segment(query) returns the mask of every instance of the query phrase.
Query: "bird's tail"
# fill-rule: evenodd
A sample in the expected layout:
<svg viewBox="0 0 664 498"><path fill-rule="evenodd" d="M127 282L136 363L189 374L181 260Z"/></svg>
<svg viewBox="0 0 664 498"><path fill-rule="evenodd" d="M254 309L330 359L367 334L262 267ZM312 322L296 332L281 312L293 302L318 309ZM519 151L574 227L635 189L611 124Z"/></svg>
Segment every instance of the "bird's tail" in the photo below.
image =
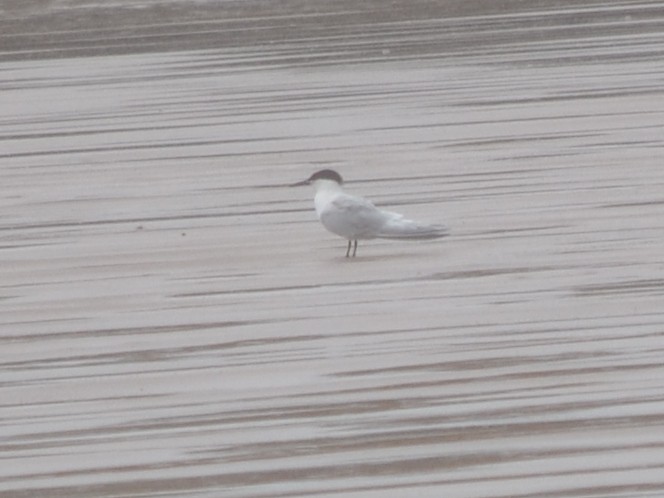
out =
<svg viewBox="0 0 664 498"><path fill-rule="evenodd" d="M390 239L419 240L436 239L448 235L448 228L442 225L426 225L412 220L401 218L396 218L388 221L381 229L376 236L377 238Z"/></svg>

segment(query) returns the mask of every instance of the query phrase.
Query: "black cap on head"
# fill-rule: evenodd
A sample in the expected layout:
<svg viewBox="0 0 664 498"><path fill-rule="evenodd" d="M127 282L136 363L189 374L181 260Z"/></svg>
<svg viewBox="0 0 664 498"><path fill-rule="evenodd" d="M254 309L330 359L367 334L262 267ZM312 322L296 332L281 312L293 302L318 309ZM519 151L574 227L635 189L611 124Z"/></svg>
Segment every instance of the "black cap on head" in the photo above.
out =
<svg viewBox="0 0 664 498"><path fill-rule="evenodd" d="M329 169L323 169L313 174L308 180L309 183L322 179L334 181L339 184L343 184L343 180L340 174L333 170Z"/></svg>
<svg viewBox="0 0 664 498"><path fill-rule="evenodd" d="M341 185L343 182L342 178L336 171L329 169L325 169L317 172L310 176L307 180L301 181L289 186L296 186L309 185L317 180L323 179L333 181Z"/></svg>

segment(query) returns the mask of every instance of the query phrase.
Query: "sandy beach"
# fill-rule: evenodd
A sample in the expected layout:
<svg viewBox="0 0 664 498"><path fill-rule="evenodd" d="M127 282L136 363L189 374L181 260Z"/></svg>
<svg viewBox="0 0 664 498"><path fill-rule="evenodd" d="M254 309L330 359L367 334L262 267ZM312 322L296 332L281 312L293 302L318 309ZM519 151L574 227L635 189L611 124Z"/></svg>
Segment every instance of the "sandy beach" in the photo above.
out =
<svg viewBox="0 0 664 498"><path fill-rule="evenodd" d="M0 84L0 404L0 497L415 497L479 498L664 497L664 6L659 2L404 2L290 2L120 1L109 4L73 0L66 2L7 2L1 7ZM451 236L429 242L361 241L356 258L345 259L346 242L325 231L315 217L312 189L287 187L324 167L343 174L347 190L414 219L448 225Z"/></svg>

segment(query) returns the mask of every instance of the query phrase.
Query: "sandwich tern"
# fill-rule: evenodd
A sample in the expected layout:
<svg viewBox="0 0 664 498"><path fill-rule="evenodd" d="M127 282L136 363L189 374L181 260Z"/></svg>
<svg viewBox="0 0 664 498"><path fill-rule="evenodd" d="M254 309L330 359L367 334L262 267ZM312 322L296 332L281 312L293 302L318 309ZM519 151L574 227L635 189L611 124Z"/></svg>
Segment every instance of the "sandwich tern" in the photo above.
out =
<svg viewBox="0 0 664 498"><path fill-rule="evenodd" d="M296 183L290 186L313 185L316 190L314 201L317 215L320 221L327 230L348 240L346 257L350 256L351 244L353 248L352 257L356 255L358 240L379 238L386 239L413 240L423 240L439 238L447 235L447 228L442 225L428 225L407 219L397 213L382 210L366 199L345 193L342 187L343 183L342 177L335 171L330 169L324 169L313 174L306 180Z"/></svg>

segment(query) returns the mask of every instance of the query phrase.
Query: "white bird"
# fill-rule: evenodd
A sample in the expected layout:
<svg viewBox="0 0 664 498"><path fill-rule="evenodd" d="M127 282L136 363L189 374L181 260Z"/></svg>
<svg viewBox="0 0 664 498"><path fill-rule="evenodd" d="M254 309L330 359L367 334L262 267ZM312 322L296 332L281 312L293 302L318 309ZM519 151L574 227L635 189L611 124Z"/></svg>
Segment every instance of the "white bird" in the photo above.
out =
<svg viewBox="0 0 664 498"><path fill-rule="evenodd" d="M439 238L447 235L447 228L442 225L428 225L406 219L400 214L379 209L372 203L366 199L345 193L342 187L343 182L342 178L335 170L325 169L312 174L307 180L290 185L296 186L313 184L316 190L314 201L317 215L320 221L327 230L348 240L346 257L350 256L351 243L353 243L353 258L356 254L358 240L379 238L386 239L422 240Z"/></svg>

